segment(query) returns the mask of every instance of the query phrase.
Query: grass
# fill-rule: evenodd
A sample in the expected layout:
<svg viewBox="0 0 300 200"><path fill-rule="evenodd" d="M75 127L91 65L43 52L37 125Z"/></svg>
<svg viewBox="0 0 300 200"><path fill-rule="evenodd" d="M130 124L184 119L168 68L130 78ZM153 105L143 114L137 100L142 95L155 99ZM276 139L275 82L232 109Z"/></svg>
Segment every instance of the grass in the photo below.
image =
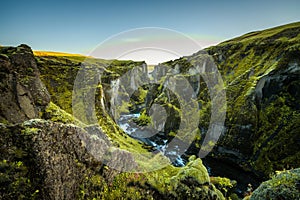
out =
<svg viewBox="0 0 300 200"><path fill-rule="evenodd" d="M296 22L294 23L293 23L285 25L272 28L261 31L256 31L248 33L230 40L228 40L220 44L221 45L227 44L233 42L249 42L249 41L258 39L267 38L275 35L279 33L288 29L292 29L295 28L299 29L300 23L300 22Z"/></svg>
<svg viewBox="0 0 300 200"><path fill-rule="evenodd" d="M50 56L63 57L61 56L66 57L90 57L88 56L87 56L79 54L64 53L60 52L43 51L33 51L34 55L37 56Z"/></svg>

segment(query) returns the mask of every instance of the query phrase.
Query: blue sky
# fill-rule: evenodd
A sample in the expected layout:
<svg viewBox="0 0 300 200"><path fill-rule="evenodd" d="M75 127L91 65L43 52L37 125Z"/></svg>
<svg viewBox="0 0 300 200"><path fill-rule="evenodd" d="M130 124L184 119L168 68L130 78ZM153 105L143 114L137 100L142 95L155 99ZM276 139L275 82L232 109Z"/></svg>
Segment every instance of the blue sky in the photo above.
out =
<svg viewBox="0 0 300 200"><path fill-rule="evenodd" d="M202 45L207 46L251 31L263 29L297 21L300 21L300 0L277 1L273 0L261 1L256 0L248 1L229 1L217 1L219 0L209 1L154 1L91 1L60 1L56 0L48 1L16 1L12 0L1 2L0 23L1 27L0 36L0 45L17 45L21 43L26 43L36 50L42 50L55 51L85 54L107 38L120 32L135 28L148 27L159 27L171 29L184 33L199 41L203 41Z"/></svg>

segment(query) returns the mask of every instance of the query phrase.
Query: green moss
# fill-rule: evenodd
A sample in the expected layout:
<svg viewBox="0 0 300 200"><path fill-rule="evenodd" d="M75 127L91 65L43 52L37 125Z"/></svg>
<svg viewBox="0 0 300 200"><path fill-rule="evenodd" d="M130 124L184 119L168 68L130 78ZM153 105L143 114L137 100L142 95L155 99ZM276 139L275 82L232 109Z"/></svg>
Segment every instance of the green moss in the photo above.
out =
<svg viewBox="0 0 300 200"><path fill-rule="evenodd" d="M250 199L253 200L259 200L272 199L277 200L281 199L283 200L296 199L300 199L299 187L300 173L300 169L298 168L296 169L287 171L283 171L272 177L272 179L262 183L252 194Z"/></svg>
<svg viewBox="0 0 300 200"><path fill-rule="evenodd" d="M220 191L216 189L213 185L211 185L207 170L203 165L201 159L197 159L193 156L189 158L190 162L186 166L181 168L175 176L170 179L170 184L169 189L171 194L178 198L193 199L224 199L224 198Z"/></svg>
<svg viewBox="0 0 300 200"><path fill-rule="evenodd" d="M46 107L44 115L44 118L49 119L54 122L68 123L73 124L79 125L83 125L83 123L76 119L70 114L63 110L52 102L51 101L47 107Z"/></svg>
<svg viewBox="0 0 300 200"><path fill-rule="evenodd" d="M37 134L39 130L38 128L33 127L29 128L31 127L26 127L25 129L21 131L21 134L24 135L28 135Z"/></svg>
<svg viewBox="0 0 300 200"><path fill-rule="evenodd" d="M300 23L298 22L295 23L293 23L277 27L268 29L267 30L259 31L252 32L244 35L222 43L223 45L227 44L231 42L249 42L252 40L262 39L267 38L272 38L272 36L278 36L273 38L276 39L283 39L281 38L285 35L288 35L288 32L292 33L295 32L295 29L297 30L297 28L298 28ZM284 35L283 31L287 32ZM296 34L297 32L296 30Z"/></svg>
<svg viewBox="0 0 300 200"><path fill-rule="evenodd" d="M7 119L1 118L0 121L0 123L5 124L9 124L9 121Z"/></svg>
<svg viewBox="0 0 300 200"><path fill-rule="evenodd" d="M297 137L297 132L299 132L299 128L298 124L300 123L300 115L296 111L292 111L286 104L284 99L279 96L276 100L267 107L265 112L261 113L260 119L262 120L264 125L260 129L260 137L256 141L254 148L254 151L257 156L257 158L252 162L252 166L257 170L262 171L271 176L273 171L287 169L297 167L297 163L300 159L300 155L297 151L295 142Z"/></svg>
<svg viewBox="0 0 300 200"><path fill-rule="evenodd" d="M218 190L220 190L225 197L229 197L233 194L233 190L235 187L237 183L236 181L233 181L227 178L223 177L210 177L210 179L211 183L215 185Z"/></svg>
<svg viewBox="0 0 300 200"><path fill-rule="evenodd" d="M129 109L131 106L130 102L124 101L122 101L122 105L117 108L118 113L123 114L128 114L129 113Z"/></svg>
<svg viewBox="0 0 300 200"><path fill-rule="evenodd" d="M132 138L127 136L120 127L117 126L110 116L106 115L102 115L101 117L98 117L99 121L98 122L105 134L110 138L114 145L118 147L119 148L135 153L145 153L149 152L145 149L144 150L142 143Z"/></svg>
<svg viewBox="0 0 300 200"><path fill-rule="evenodd" d="M193 178L200 184L204 184L210 182L210 181L207 170L202 163L202 160L200 159L195 159L195 156L191 156L189 159L190 161L187 165L179 170L177 175L175 177L171 178L176 182L175 180L182 180L188 177L192 177Z"/></svg>
<svg viewBox="0 0 300 200"><path fill-rule="evenodd" d="M176 133L172 131L170 132L169 132L168 136L173 137L177 136L176 135Z"/></svg>
<svg viewBox="0 0 300 200"><path fill-rule="evenodd" d="M111 182L107 182L102 176L98 175L94 175L90 177L86 177L83 184L81 185L79 193L80 199L130 199L134 200L139 199L153 199L153 192L144 185L145 181L145 177L141 174L129 173L120 173L114 177L114 178Z"/></svg>
<svg viewBox="0 0 300 200"><path fill-rule="evenodd" d="M145 101L147 94L148 91L146 90L149 89L145 87L147 89L142 88L144 87L140 87L131 95L131 100L134 102L131 102L135 105L140 105L145 103Z"/></svg>
<svg viewBox="0 0 300 200"><path fill-rule="evenodd" d="M133 121L140 126L146 126L152 122L151 117L146 114L146 110L142 111L144 112L141 112L140 116L138 118L134 118Z"/></svg>
<svg viewBox="0 0 300 200"><path fill-rule="evenodd" d="M176 199L224 199L223 195L212 185L211 185L207 170L203 165L201 159L197 159L193 156L189 158L189 163L185 166L181 168L176 167L169 165L164 168L157 171L151 172L146 174L149 183L163 196L167 197L171 199L175 198Z"/></svg>
<svg viewBox="0 0 300 200"><path fill-rule="evenodd" d="M0 199L40 199L39 196L39 191L36 183L33 183L31 179L30 178L30 167L20 160L14 160L11 156L11 160L7 160L5 159L0 161L0 185L1 183L0 192Z"/></svg>
<svg viewBox="0 0 300 200"><path fill-rule="evenodd" d="M161 193L164 194L164 193L168 193L169 190L170 192L170 181L171 177L176 176L179 170L180 169L171 165L169 165L159 170L147 173L146 175L148 179L148 182L157 190Z"/></svg>

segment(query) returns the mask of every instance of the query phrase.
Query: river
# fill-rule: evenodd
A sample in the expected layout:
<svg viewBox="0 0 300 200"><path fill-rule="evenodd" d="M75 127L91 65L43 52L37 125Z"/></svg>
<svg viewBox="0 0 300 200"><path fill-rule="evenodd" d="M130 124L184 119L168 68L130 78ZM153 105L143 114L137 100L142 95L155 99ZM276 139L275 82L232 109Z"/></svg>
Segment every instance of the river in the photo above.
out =
<svg viewBox="0 0 300 200"><path fill-rule="evenodd" d="M179 167L183 166L187 163L187 159L179 154L180 147L176 146L168 151L168 141L165 137L163 133L159 133L153 137L144 138L142 137L135 137L138 135L147 135L149 130L145 129L142 129L131 120L140 116L139 112L134 114L125 114L121 115L117 122L120 127L130 136L138 140L151 147L152 151L158 151L162 152L165 156L169 158L174 166ZM210 157L206 157L202 159L204 164L207 169L210 176L215 176L226 177L232 180L236 180L237 184L235 192L241 197L243 197L244 193L247 189L248 184L250 183L254 189L258 187L262 180L252 173L245 171L240 167L235 164L230 162L226 160L218 160L214 158ZM151 135L151 133L148 134Z"/></svg>

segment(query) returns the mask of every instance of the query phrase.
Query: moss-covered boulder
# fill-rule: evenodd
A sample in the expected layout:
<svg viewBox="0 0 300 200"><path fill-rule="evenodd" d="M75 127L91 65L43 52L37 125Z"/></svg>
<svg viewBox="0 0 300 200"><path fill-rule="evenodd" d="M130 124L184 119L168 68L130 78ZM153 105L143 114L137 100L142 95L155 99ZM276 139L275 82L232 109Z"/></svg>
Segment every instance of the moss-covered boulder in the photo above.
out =
<svg viewBox="0 0 300 200"><path fill-rule="evenodd" d="M214 184L217 189L220 190L225 197L229 197L234 196L234 191L237 184L238 183L234 180L231 180L227 178L223 177L210 177L210 180L212 184Z"/></svg>
<svg viewBox="0 0 300 200"><path fill-rule="evenodd" d="M202 163L201 159L192 156L189 161L187 165L181 168L170 165L162 169L145 174L147 181L151 187L156 191L155 196L158 199L220 199L224 199L224 197L220 191L211 183L207 170Z"/></svg>
<svg viewBox="0 0 300 200"><path fill-rule="evenodd" d="M196 159L192 156L189 163L185 166L179 169L178 173L170 179L170 196L174 196L177 199L215 199L224 199L224 198L221 192L215 188L215 185L211 184L207 170L202 163L201 159Z"/></svg>
<svg viewBox="0 0 300 200"><path fill-rule="evenodd" d="M285 200L300 199L300 170L299 168L291 170L278 172L278 174L272 177L272 179L262 183L252 194L250 198L250 200Z"/></svg>

